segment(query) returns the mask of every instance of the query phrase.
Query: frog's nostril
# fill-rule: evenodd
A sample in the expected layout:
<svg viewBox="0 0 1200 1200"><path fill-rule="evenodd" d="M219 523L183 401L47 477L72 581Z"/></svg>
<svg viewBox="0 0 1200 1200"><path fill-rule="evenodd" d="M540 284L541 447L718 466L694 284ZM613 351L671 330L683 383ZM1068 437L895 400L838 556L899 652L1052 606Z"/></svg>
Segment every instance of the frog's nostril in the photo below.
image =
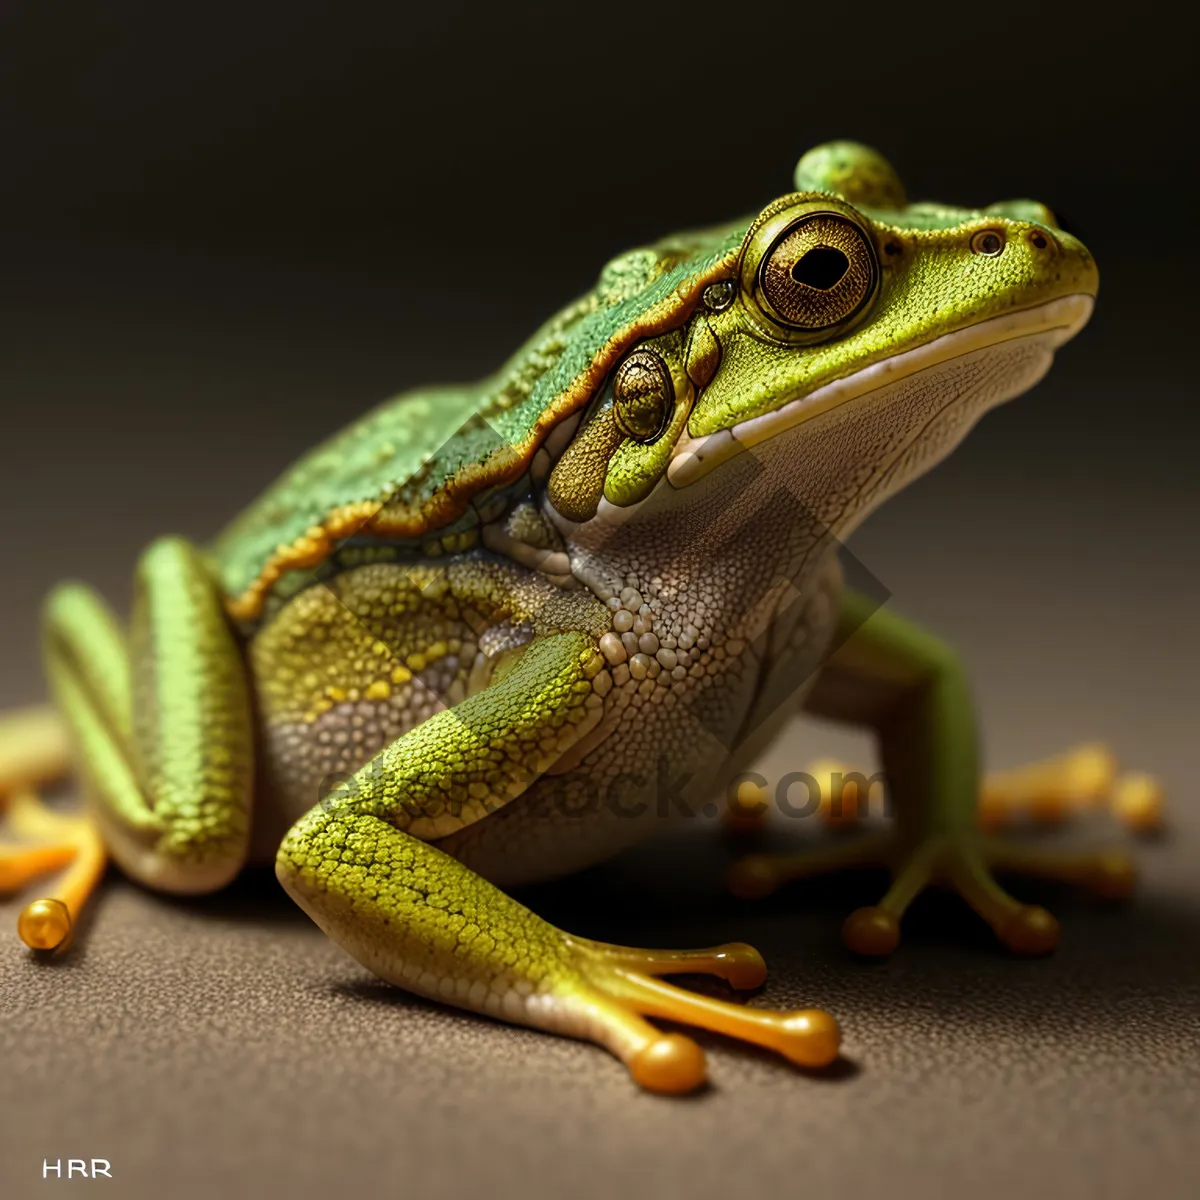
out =
<svg viewBox="0 0 1200 1200"><path fill-rule="evenodd" d="M1029 239L1032 245L1037 249L1041 250L1046 249L1049 243L1045 235L1037 230L1032 230L1029 236Z"/></svg>
<svg viewBox="0 0 1200 1200"><path fill-rule="evenodd" d="M849 260L843 252L833 247L825 246L817 246L807 252L793 265L791 272L792 277L796 282L820 290L830 290L843 278L849 268Z"/></svg>

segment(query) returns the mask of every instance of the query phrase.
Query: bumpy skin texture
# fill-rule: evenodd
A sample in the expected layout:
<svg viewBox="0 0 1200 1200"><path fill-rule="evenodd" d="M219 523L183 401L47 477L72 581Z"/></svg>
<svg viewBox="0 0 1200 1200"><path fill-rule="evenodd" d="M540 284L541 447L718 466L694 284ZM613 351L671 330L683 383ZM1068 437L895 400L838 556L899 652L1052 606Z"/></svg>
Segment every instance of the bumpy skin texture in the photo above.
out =
<svg viewBox="0 0 1200 1200"><path fill-rule="evenodd" d="M241 869L249 843L254 737L248 681L240 652L200 553L182 539L171 538L152 544L139 564L128 647L102 601L82 585L63 584L46 602L45 639L47 669L57 702L76 736L81 769L98 803L94 807L103 834L125 869L147 884L177 891L202 891L225 883Z"/></svg>
<svg viewBox="0 0 1200 1200"><path fill-rule="evenodd" d="M901 889L860 922L859 949L879 948L919 877L957 885L1013 946L1042 949L1046 927L995 887L971 820L978 794L974 730L961 672L949 650L842 593L836 546L869 510L947 453L985 410L1034 385L1089 312L1097 278L1089 253L1031 200L980 211L907 204L895 173L873 150L836 142L801 159L796 187L752 219L671 238L612 261L593 290L556 315L489 381L394 399L302 459L221 535L205 556L175 539L147 552L129 649L94 597L67 590L48 609L48 660L60 708L73 732L101 828L119 862L145 881L182 890L214 886L250 853L274 855L282 884L328 933L384 978L434 997L606 1044L646 1087L685 1091L703 1079L703 1055L687 1038L658 1034L639 1014L677 1016L772 1046L800 1064L819 1065L837 1053L837 1026L823 1013L770 1014L702 999L655 980L671 970L710 970L743 987L762 982L762 961L747 947L660 953L594 945L553 929L494 886L560 875L601 859L660 826L663 813L693 808L807 696L812 709L874 722L903 785L901 829L887 856ZM760 863L742 879L752 892L799 871ZM865 621L858 658L825 661ZM251 789L255 800L254 844L246 844Z"/></svg>
<svg viewBox="0 0 1200 1200"><path fill-rule="evenodd" d="M405 827L416 821L415 832L428 837L483 815L495 787L506 797L512 780L502 781L500 764L490 771L467 767L468 747L487 743L525 783L531 781L565 748L565 740L595 711L590 680L601 665L595 644L608 623L605 608L590 594L564 592L542 579L478 552L407 570L391 563L360 567L299 595L250 642L250 663L261 680L266 790L296 817L339 780L346 780L374 754L390 751L373 766L396 785L382 779ZM552 713L553 725L534 730L531 715ZM423 787L411 787L409 769L427 772ZM455 770L438 770L438 762L454 754Z"/></svg>
<svg viewBox="0 0 1200 1200"><path fill-rule="evenodd" d="M402 396L384 405L299 461L218 539L214 551L233 615L254 619L266 595L285 572L311 566L328 556L335 540L358 533L424 540L423 549L435 548L448 529L469 533L479 524L479 512L470 504L484 489L519 480L538 446L557 423L583 407L624 350L641 338L680 325L707 283L729 270L740 242L740 232L724 228L669 240L618 258L606 267L595 289L552 318L495 376L481 384Z"/></svg>

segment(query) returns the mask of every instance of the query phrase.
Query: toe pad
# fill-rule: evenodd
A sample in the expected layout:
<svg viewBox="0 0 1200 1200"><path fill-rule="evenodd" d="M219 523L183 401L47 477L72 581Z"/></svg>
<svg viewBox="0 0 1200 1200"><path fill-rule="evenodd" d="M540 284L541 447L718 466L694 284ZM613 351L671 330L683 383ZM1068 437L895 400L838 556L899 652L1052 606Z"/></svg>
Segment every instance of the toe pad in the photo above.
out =
<svg viewBox="0 0 1200 1200"><path fill-rule="evenodd" d="M827 1066L837 1058L840 1050L841 1034L839 1024L832 1015L820 1009L807 1009L790 1014L780 1023L787 1037L779 1043L779 1050L792 1062L803 1067L818 1068Z"/></svg>
<svg viewBox="0 0 1200 1200"><path fill-rule="evenodd" d="M733 864L727 876L727 885L732 894L743 899L762 899L777 890L778 881L770 859L762 856L748 856Z"/></svg>
<svg viewBox="0 0 1200 1200"><path fill-rule="evenodd" d="M699 1045L691 1039L681 1034L667 1034L648 1044L629 1061L630 1073L637 1084L651 1091L669 1094L680 1094L693 1091L705 1081L706 1075L705 1055Z"/></svg>
<svg viewBox="0 0 1200 1200"><path fill-rule="evenodd" d="M1014 952L1023 955L1039 955L1051 952L1058 946L1060 938L1060 927L1058 921L1045 909L1039 906L1023 906L1015 911L996 931L1001 940Z"/></svg>
<svg viewBox="0 0 1200 1200"><path fill-rule="evenodd" d="M842 940L847 947L857 954L876 957L891 954L897 947L900 937L899 923L896 917L881 907L863 907L852 913L845 921L842 928Z"/></svg>
<svg viewBox="0 0 1200 1200"><path fill-rule="evenodd" d="M72 925L69 911L62 901L55 899L41 899L28 904L18 918L18 934L28 947L38 950L53 950L62 945L70 935Z"/></svg>

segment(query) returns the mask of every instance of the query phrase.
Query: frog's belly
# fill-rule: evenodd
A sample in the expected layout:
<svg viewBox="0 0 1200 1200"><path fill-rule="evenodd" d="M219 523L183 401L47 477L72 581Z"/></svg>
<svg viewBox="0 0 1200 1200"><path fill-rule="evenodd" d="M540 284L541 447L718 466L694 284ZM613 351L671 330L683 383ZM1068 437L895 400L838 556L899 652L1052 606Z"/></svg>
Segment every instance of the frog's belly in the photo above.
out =
<svg viewBox="0 0 1200 1200"><path fill-rule="evenodd" d="M582 870L683 821L717 816L736 777L795 714L827 654L837 620L842 575L834 558L815 578L800 603L791 606L764 639L764 654L748 648L737 671L725 672L722 686L707 706L644 707L567 774L544 776L515 801L436 844L500 886L534 883Z"/></svg>
<svg viewBox="0 0 1200 1200"><path fill-rule="evenodd" d="M259 763L252 858L270 862L286 829L383 748L437 712L483 685L502 654L526 642L532 631L501 608L487 613L486 597L464 594L466 584L441 588L393 563L360 568L300 593L248 643L248 657L257 695ZM756 735L788 718L825 652L836 618L836 572L819 577L804 603L791 605L758 651L750 647L693 703L651 703L634 710L580 760L538 780L518 800L436 843L487 877L503 884L530 882L579 870L651 835L683 816L701 815L739 765L736 752L750 714ZM765 679L789 678L787 705L754 711Z"/></svg>

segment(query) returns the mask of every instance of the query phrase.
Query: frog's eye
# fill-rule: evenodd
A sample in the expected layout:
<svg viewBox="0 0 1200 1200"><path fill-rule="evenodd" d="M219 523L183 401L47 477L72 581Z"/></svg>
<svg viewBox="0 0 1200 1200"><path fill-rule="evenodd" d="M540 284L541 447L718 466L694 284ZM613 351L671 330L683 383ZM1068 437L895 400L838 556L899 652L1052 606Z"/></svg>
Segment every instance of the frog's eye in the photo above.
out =
<svg viewBox="0 0 1200 1200"><path fill-rule="evenodd" d="M1003 251L1005 246L1005 238L1002 230L987 229L978 232L971 238L971 249L975 253L991 257L999 256Z"/></svg>
<svg viewBox="0 0 1200 1200"><path fill-rule="evenodd" d="M873 238L857 213L832 198L786 197L767 207L747 232L739 263L741 292L749 318L768 336L789 343L805 343L827 339L844 330L867 310L879 288L880 272Z"/></svg>
<svg viewBox="0 0 1200 1200"><path fill-rule="evenodd" d="M757 282L760 303L776 321L792 329L810 332L823 331L847 321L863 308L873 294L877 273L874 253L865 235L853 221L835 213L814 213L792 224L779 235L761 262Z"/></svg>
<svg viewBox="0 0 1200 1200"><path fill-rule="evenodd" d="M641 443L653 442L664 432L674 411L674 389L669 371L658 355L649 350L639 350L629 355L618 368L613 379L613 412L617 425L625 435Z"/></svg>

